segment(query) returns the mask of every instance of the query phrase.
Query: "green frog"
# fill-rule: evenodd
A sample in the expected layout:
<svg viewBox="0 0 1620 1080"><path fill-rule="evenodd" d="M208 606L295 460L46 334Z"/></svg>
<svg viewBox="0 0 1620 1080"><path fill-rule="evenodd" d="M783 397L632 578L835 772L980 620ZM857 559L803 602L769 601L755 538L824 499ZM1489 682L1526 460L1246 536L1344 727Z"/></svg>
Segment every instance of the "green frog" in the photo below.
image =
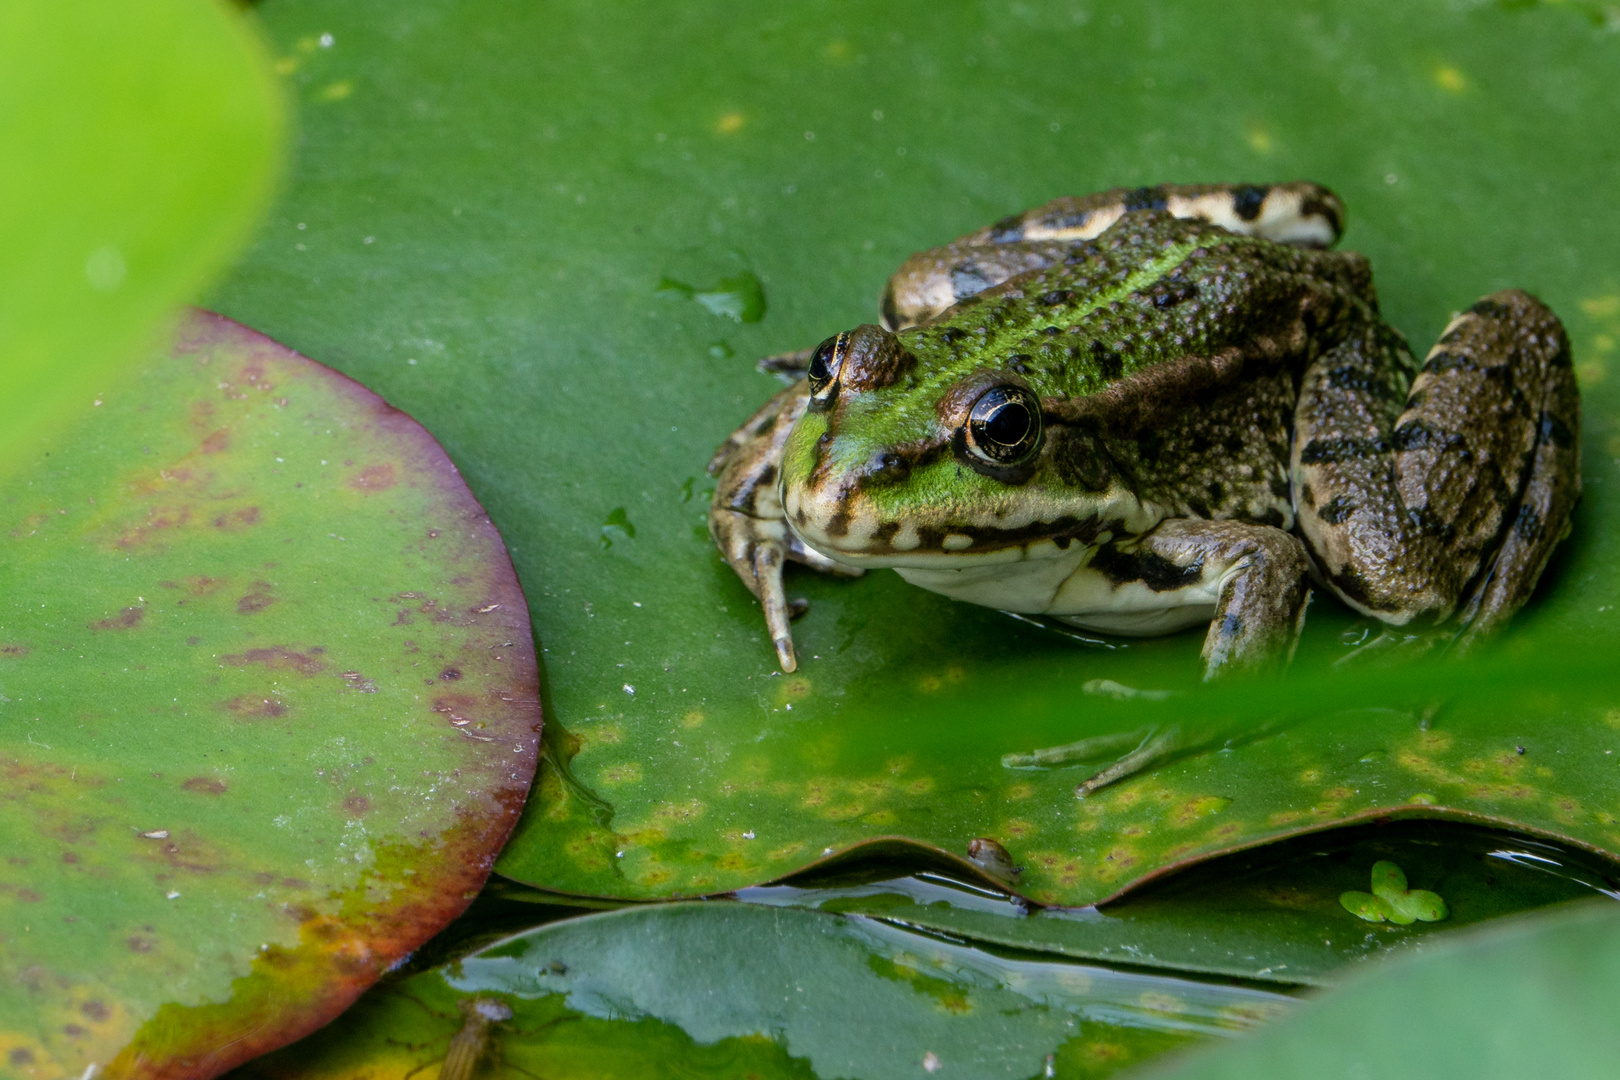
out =
<svg viewBox="0 0 1620 1080"><path fill-rule="evenodd" d="M788 560L838 575L891 566L910 582L957 599L1118 635L1154 635L1207 623L1202 659L1207 680L1286 665L1298 640L1314 581L1355 610L1397 628L1433 627L1463 651L1523 605L1567 526L1579 493L1580 407L1567 336L1554 312L1522 290L1493 293L1455 317L1420 366L1400 333L1382 320L1367 258L1330 249L1343 232L1344 204L1329 189L1305 182L1273 185L1169 185L1058 199L908 259L890 281L881 301L882 322L839 333L814 348L761 363L802 374L725 441L709 467L718 479L708 522L721 553L760 600L782 670L797 667L789 620L805 606L786 597L781 573Z"/></svg>

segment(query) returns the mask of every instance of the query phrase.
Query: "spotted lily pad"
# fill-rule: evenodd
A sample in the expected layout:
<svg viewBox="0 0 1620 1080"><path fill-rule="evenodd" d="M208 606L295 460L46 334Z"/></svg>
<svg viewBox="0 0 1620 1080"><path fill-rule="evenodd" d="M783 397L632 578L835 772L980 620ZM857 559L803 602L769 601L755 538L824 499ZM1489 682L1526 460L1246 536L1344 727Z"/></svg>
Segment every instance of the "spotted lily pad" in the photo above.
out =
<svg viewBox="0 0 1620 1080"><path fill-rule="evenodd" d="M192 315L176 340L0 486L0 832L0 1061L17 1077L207 1077L319 1027L468 904L515 819L535 766L539 724L534 658L525 603L498 535L442 450L417 423L357 384L217 315Z"/></svg>
<svg viewBox="0 0 1620 1080"><path fill-rule="evenodd" d="M635 900L718 892L774 879L867 844L899 838L962 859L974 838L997 839L1024 868L1016 889L1039 902L1085 906L1189 862L1281 837L1394 814L1488 819L1607 854L1620 850L1607 687L1620 614L1620 516L1612 442L1620 381L1607 377L1620 327L1620 221L1591 195L1612 183L1612 155L1598 138L1620 70L1620 41L1563 7L1368 0L1283 16L1261 0L1198 8L1164 3L833 6L760 13L742 2L691 6L636 23L607 8L544 9L509 0L392 4L265 0L260 9L302 108L300 157L286 199L215 303L382 390L443 438L514 548L547 648L548 766L500 871L548 889ZM788 587L811 601L797 628L802 670L778 675L757 604L718 557L703 527L710 452L779 384L750 363L873 319L885 276L908 255L1060 194L1161 181L1294 179L1331 184L1351 207L1346 245L1371 257L1385 314L1422 348L1473 298L1510 284L1533 289L1568 321L1586 402L1587 490L1568 544L1501 651L1464 670L1431 659L1417 675L1331 671L1370 627L1320 599L1287 683L1201 689L1197 636L1090 643L918 590L885 571L851 583L795 572ZM1258 721L1287 720L1268 736L1182 760L1079 802L1079 767L1007 769L1002 757L1161 724L1203 725L1213 749ZM665 277L704 289L748 269L771 301L760 323L737 322L657 286ZM1158 702L1087 693L1098 681L1185 694Z"/></svg>
<svg viewBox="0 0 1620 1080"><path fill-rule="evenodd" d="M575 919L514 936L453 964L378 988L329 1029L245 1068L242 1080L401 1080L437 1066L447 1079L454 1045L466 1046L469 1027L482 1027L481 1062L491 1075L600 1078L674 1076L781 1078L889 1078L941 1072L954 1077L1100 1077L1169 1050L1245 1031L1288 1012L1293 1000L1278 993L1048 959L1012 958L865 920L811 911L713 903L645 907ZM477 1008L504 1020L479 1023Z"/></svg>

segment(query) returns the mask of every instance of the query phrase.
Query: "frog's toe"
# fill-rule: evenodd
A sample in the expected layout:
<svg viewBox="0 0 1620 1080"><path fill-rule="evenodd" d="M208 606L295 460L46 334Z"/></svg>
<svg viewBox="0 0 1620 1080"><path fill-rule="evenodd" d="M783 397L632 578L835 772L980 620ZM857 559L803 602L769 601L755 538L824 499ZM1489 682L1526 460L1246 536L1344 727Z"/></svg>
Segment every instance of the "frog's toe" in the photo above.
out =
<svg viewBox="0 0 1620 1080"><path fill-rule="evenodd" d="M790 673L796 670L797 663L790 625L795 606L785 595L782 576L783 560L781 548L774 545L761 545L755 549L753 569L768 628L783 672Z"/></svg>

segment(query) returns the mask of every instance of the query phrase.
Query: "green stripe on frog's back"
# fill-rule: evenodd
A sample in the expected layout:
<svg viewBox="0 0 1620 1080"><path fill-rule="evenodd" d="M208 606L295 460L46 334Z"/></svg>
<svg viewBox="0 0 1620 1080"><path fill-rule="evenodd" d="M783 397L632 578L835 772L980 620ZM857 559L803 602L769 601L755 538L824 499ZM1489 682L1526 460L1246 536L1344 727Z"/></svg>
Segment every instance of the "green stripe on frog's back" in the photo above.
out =
<svg viewBox="0 0 1620 1080"><path fill-rule="evenodd" d="M1098 244L1077 245L1077 252L1091 256L1080 263L1050 267L1017 278L958 305L941 321L902 333L902 338L919 359L925 390L937 390L973 371L985 368L1014 371L1045 396L1072 397L1098 393L1113 383L1155 363L1200 349L1197 321L1190 319L1180 340L1159 333L1151 344L1134 340L1130 328L1111 321L1112 307L1135 298L1154 304L1155 319L1170 318L1162 309L1197 296L1196 274L1172 285L1171 277L1197 253L1235 246L1262 243L1205 226L1166 219L1160 228L1149 227L1129 237L1132 241L1111 250ZM1141 246L1163 241L1167 236L1178 237L1155 256L1136 258ZM1122 276L1107 272L1115 266L1132 268ZM1151 295L1162 284L1164 297Z"/></svg>

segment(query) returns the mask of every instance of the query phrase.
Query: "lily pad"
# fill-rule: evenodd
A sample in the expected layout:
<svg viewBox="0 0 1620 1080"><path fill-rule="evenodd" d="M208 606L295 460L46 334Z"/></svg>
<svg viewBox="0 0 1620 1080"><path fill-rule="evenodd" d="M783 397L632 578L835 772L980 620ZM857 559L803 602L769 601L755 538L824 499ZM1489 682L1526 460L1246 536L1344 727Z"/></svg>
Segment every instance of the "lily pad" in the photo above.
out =
<svg viewBox="0 0 1620 1080"><path fill-rule="evenodd" d="M238 1076L282 1080L357 1077L398 1080L446 1062L452 1040L469 1026L470 1001L507 1018L486 1026L484 1054L496 1075L595 1078L656 1076L886 1078L944 1071L954 1077L1097 1077L1211 1037L1232 1036L1285 1013L1294 1003L1284 994L1047 959L1013 958L861 919L801 910L718 903L660 905L578 918L517 935L451 965L378 988L332 1026L306 1041L249 1065Z"/></svg>
<svg viewBox="0 0 1620 1080"><path fill-rule="evenodd" d="M1381 966L1253 1037L1175 1066L1142 1074L1164 1080L1261 1080L1306 1076L1329 1080L1408 1075L1463 1080L1502 1080L1537 1075L1583 1080L1612 1077L1620 1046L1611 1008L1620 992L1620 914L1608 905L1483 929L1434 952Z"/></svg>
<svg viewBox="0 0 1620 1080"><path fill-rule="evenodd" d="M0 12L0 233L0 407L0 468L13 469L32 442L83 410L164 335L153 328L173 317L176 304L191 299L240 247L268 204L281 156L285 108L261 40L246 16L211 0L92 0L66 5L44 0L12 0Z"/></svg>
<svg viewBox="0 0 1620 1080"><path fill-rule="evenodd" d="M525 602L497 533L440 448L415 422L357 384L228 320L199 312L183 323L178 339L0 486L0 832L8 854L0 875L0 1049L8 1074L38 1080L89 1075L207 1077L319 1027L459 912L476 893L520 809L537 758L539 721L534 658Z"/></svg>
<svg viewBox="0 0 1620 1080"><path fill-rule="evenodd" d="M1337 830L1210 860L1097 909L1034 909L1011 894L935 871L911 872L868 865L859 874L808 876L790 884L742 889L736 897L752 903L787 904L879 918L897 925L1000 946L1118 964L1292 985L1332 985L1346 980L1375 959L1428 948L1468 926L1537 908L1617 893L1612 865L1571 850L1519 836L1450 823L1410 822ZM1383 860L1395 860L1445 897L1453 910L1445 923L1366 927L1341 906L1341 893L1368 880L1369 868Z"/></svg>
<svg viewBox="0 0 1620 1080"><path fill-rule="evenodd" d="M1048 904L1089 905L1189 861L1311 830L1397 813L1493 821L1610 854L1618 847L1606 673L1620 621L1612 354L1620 327L1620 223L1599 205L1613 167L1598 130L1620 73L1620 40L1566 9L1372 0L1279 17L1274 5L1248 0L1207 10L1163 3L817 6L770 13L737 2L691 7L632 24L608 8L539 9L510 0L385 5L266 0L261 10L304 108L302 153L285 201L216 303L381 389L442 437L510 541L547 646L548 767L500 872L554 890L632 899L720 892L776 878L868 843L898 837L960 858L972 838L997 838L1026 869L1017 889ZM1049 198L1124 184L1301 176L1331 184L1352 208L1346 245L1372 257L1386 314L1423 348L1458 307L1508 284L1534 289L1568 320L1586 397L1587 489L1571 539L1503 648L1465 671L1432 660L1417 674L1327 673L1368 627L1332 602L1318 601L1290 682L1200 690L1197 636L1090 643L919 591L882 572L853 583L794 576L812 606L797 626L803 669L778 676L757 604L721 562L702 528L709 452L777 386L748 363L872 319L885 276L907 255ZM1012 771L1000 759L1094 735L1215 719L1212 746L1261 717L1294 725L1075 800L1076 769ZM703 289L747 270L764 285L770 310L759 323L736 323L657 286L665 277ZM1122 702L1085 692L1097 679L1186 697Z"/></svg>

